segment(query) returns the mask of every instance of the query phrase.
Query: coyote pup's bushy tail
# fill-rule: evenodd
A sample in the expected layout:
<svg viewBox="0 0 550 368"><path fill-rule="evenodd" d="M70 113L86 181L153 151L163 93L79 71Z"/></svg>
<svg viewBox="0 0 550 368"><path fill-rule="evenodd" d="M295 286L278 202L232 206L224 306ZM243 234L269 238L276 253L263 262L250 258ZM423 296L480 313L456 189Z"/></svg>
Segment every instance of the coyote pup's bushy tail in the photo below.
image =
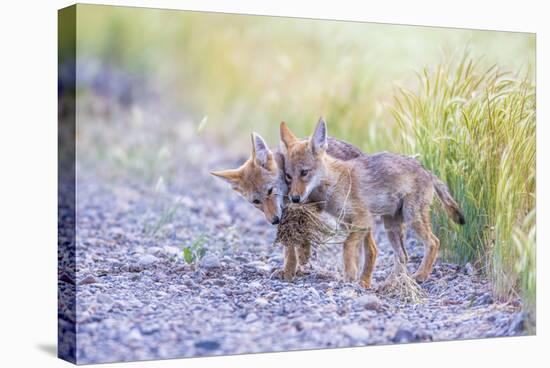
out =
<svg viewBox="0 0 550 368"><path fill-rule="evenodd" d="M465 219L461 209L458 204L454 199L451 194L447 185L438 178L432 173L432 179L435 190L438 197L442 203L447 213L452 220L458 224L463 225L465 224Z"/></svg>

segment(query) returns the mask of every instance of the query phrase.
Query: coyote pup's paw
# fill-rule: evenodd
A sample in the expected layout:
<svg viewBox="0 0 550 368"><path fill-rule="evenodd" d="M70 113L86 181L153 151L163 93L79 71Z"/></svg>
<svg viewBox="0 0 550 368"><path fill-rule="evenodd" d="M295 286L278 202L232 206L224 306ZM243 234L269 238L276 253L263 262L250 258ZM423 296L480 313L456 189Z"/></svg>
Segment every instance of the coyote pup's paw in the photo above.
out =
<svg viewBox="0 0 550 368"><path fill-rule="evenodd" d="M282 279L283 277L284 270L280 268L276 269L270 274L270 279Z"/></svg>
<svg viewBox="0 0 550 368"><path fill-rule="evenodd" d="M354 282L356 281L358 277L357 276L358 272L357 268L351 267L347 268L349 269L344 270L343 281L346 282Z"/></svg>
<svg viewBox="0 0 550 368"><path fill-rule="evenodd" d="M294 275L290 272L285 272L285 270L281 268L282 269L277 269L271 273L270 278L271 279L278 279L283 280L288 282L292 282L294 278Z"/></svg>
<svg viewBox="0 0 550 368"><path fill-rule="evenodd" d="M413 277L418 283L422 283L426 281L428 279L429 275L424 273L421 273L417 271L413 276Z"/></svg>
<svg viewBox="0 0 550 368"><path fill-rule="evenodd" d="M371 279L363 279L359 281L359 286L363 288L368 289L371 287Z"/></svg>
<svg viewBox="0 0 550 368"><path fill-rule="evenodd" d="M305 276L310 275L313 271L313 266L310 264L306 264L308 265L300 265L297 267L296 274L298 276Z"/></svg>

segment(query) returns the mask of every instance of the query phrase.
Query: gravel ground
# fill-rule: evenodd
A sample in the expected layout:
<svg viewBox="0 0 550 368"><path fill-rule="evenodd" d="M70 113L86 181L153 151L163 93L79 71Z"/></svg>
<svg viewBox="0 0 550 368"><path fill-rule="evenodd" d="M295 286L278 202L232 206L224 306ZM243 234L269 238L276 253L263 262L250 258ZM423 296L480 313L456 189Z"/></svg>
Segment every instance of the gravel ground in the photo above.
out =
<svg viewBox="0 0 550 368"><path fill-rule="evenodd" d="M60 293L69 292L76 283L77 358L79 363L91 363L341 347L478 338L524 334L520 300L498 301L493 297L488 281L468 267L438 261L429 280L421 286L428 296L421 304L406 303L374 290L365 290L341 280L341 246L315 251L309 269L290 283L269 276L282 265L282 248L272 245L276 229L265 221L263 215L231 191L228 186L208 174L209 169L233 167L244 158L227 152L206 137L196 135L196 123L184 118L159 115L141 105L140 109L120 107L80 112L77 203L76 280L61 272ZM391 269L392 256L384 234L378 229L376 238L380 251L374 275L375 287L381 284ZM183 258L182 247L193 245L204 250L204 258L190 265ZM410 269L418 267L424 249L409 239ZM107 127L106 122L117 120L117 124Z"/></svg>

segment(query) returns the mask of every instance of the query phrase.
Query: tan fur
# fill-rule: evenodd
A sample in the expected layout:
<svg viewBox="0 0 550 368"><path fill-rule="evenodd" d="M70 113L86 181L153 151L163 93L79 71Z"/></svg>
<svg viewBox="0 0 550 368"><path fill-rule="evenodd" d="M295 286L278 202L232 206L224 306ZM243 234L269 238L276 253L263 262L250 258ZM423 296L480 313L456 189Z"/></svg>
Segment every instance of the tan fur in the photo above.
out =
<svg viewBox="0 0 550 368"><path fill-rule="evenodd" d="M381 153L373 155L363 155L348 161L339 160L326 154L326 123L321 119L313 135L307 140L298 140L281 127L281 139L285 147L285 170L290 183L289 196L306 202L310 195L324 199L326 211L348 223L352 228L364 230L350 233L344 244L343 258L345 279L354 280L357 272L353 257L357 256L359 247L362 243L365 250L365 262L360 280L362 286L369 288L376 259L376 246L372 238L373 216L382 216L394 252L396 265L395 270L404 269L396 266L407 261L407 257L404 247L404 226L410 227L423 242L426 250L423 260L415 275L418 281L426 280L431 271L439 249L439 241L432 232L429 215L430 207L435 190L447 209L456 215L452 218L463 224L463 217L458 206L450 194L447 187L431 173L423 168L417 160L405 156L389 153Z"/></svg>

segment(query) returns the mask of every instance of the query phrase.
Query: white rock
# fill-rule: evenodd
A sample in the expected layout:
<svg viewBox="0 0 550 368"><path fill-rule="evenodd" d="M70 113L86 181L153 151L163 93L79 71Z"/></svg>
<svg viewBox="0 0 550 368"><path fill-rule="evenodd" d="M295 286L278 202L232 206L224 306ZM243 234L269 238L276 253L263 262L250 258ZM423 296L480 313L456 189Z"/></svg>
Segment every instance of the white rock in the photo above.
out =
<svg viewBox="0 0 550 368"><path fill-rule="evenodd" d="M114 302L112 298L107 294L101 293L102 294L98 294L96 298L97 302L103 304L113 304Z"/></svg>
<svg viewBox="0 0 550 368"><path fill-rule="evenodd" d="M254 313L250 313L246 316L245 321L247 323L251 323L257 321L259 319L257 315Z"/></svg>
<svg viewBox="0 0 550 368"><path fill-rule="evenodd" d="M180 248L173 246L167 246L169 245L163 247L163 249L164 253L170 256L180 256L182 255L182 251Z"/></svg>
<svg viewBox="0 0 550 368"><path fill-rule="evenodd" d="M154 246L152 247L148 247L147 249L147 253L152 254L157 254L161 252L163 250L159 247Z"/></svg>
<svg viewBox="0 0 550 368"><path fill-rule="evenodd" d="M264 306L269 304L269 301L266 299L261 297L257 297L259 298L256 298L255 303L256 304L260 306Z"/></svg>
<svg viewBox="0 0 550 368"><path fill-rule="evenodd" d="M128 333L127 338L129 340L140 340L142 339L142 335L140 331L136 328L134 328Z"/></svg>
<svg viewBox="0 0 550 368"><path fill-rule="evenodd" d="M207 255L201 260L200 265L201 267L207 269L219 268L221 265L220 261L218 257L214 255Z"/></svg>
<svg viewBox="0 0 550 368"><path fill-rule="evenodd" d="M354 340L363 341L367 340L370 336L370 332L365 328L357 324L351 324L342 327L342 331L345 335Z"/></svg>
<svg viewBox="0 0 550 368"><path fill-rule="evenodd" d="M379 298L376 296L372 294L367 294L362 296L355 299L354 302L355 306L371 310L379 310L382 308L382 304Z"/></svg>
<svg viewBox="0 0 550 368"><path fill-rule="evenodd" d="M262 284L260 282L256 281L251 281L253 282L250 282L248 286L253 289L260 289L262 288Z"/></svg>
<svg viewBox="0 0 550 368"><path fill-rule="evenodd" d="M265 274L271 271L271 267L265 263L260 261L253 261L248 263L247 262L246 267L247 267L255 269L257 272Z"/></svg>
<svg viewBox="0 0 550 368"><path fill-rule="evenodd" d="M342 298L354 298L357 296L357 292L354 289L350 288L345 288L341 290L339 294Z"/></svg>
<svg viewBox="0 0 550 368"><path fill-rule="evenodd" d="M148 266L153 264L158 261L158 258L151 254L146 254L139 258L138 263L138 265L143 266Z"/></svg>

